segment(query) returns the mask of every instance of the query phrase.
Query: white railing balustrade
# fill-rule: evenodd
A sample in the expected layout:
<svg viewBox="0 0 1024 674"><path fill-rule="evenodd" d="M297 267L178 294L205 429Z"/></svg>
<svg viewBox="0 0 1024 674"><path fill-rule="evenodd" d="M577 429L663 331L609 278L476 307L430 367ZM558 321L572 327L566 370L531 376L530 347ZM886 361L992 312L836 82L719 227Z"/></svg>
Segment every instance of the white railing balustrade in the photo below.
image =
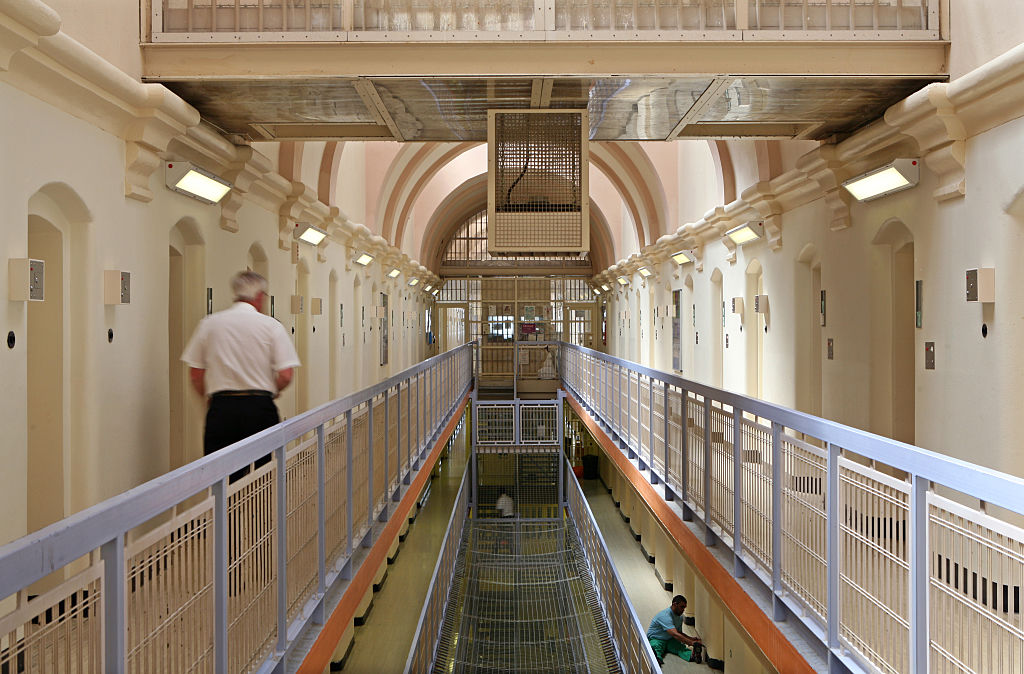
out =
<svg viewBox="0 0 1024 674"><path fill-rule="evenodd" d="M451 39L466 40L567 40L582 39L644 40L802 40L812 39L939 40L939 0L547 0L507 0L501 3L490 0L148 0L152 26L151 41L336 41L353 40L398 41Z"/></svg>
<svg viewBox="0 0 1024 674"><path fill-rule="evenodd" d="M290 654L299 635L312 624L324 621L328 589L338 590L353 571L355 549L371 545L420 467L436 436L471 388L474 346L467 345L428 360L373 387L319 407L0 548L0 671L8 672L250 672L270 669ZM266 455L272 460L232 483L228 475Z"/></svg>
<svg viewBox="0 0 1024 674"><path fill-rule="evenodd" d="M1024 480L769 403L714 388L581 347L563 344L561 370L566 388L625 448L623 452L664 489L666 499L682 502L683 514L704 520L707 543L722 542L732 553L734 574L751 574L771 589L774 619L795 616L819 639L821 654L857 672L980 672L1002 674L1024 671L1024 623L1021 612L1021 588L1024 583L1024 530L991 514L994 505L1016 516L1024 515Z"/></svg>

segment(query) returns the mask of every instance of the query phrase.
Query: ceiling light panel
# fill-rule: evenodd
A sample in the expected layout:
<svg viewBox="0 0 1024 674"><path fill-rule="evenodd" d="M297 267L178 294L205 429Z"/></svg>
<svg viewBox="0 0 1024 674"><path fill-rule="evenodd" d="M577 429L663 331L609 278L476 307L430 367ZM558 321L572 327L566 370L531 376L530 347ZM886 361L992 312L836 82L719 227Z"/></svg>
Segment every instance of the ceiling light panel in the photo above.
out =
<svg viewBox="0 0 1024 674"><path fill-rule="evenodd" d="M374 259L373 256L366 253L362 253L355 261L356 263L363 266L366 266Z"/></svg>

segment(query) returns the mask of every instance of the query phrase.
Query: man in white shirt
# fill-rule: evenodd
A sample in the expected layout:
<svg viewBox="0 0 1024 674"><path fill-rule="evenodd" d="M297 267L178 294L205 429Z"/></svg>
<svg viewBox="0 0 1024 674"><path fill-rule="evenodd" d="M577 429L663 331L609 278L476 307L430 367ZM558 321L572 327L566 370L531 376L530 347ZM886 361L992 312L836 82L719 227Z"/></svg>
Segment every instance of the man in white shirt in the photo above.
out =
<svg viewBox="0 0 1024 674"><path fill-rule="evenodd" d="M283 326L275 319L261 313L266 296L267 282L261 275L246 270L235 275L231 282L235 302L230 308L210 315L202 319L181 357L182 361L189 365L191 382L198 393L209 400L204 435L204 454L209 454L278 423L280 419L274 400L291 382L294 368L300 365L296 351ZM247 467L231 475L232 482L249 472ZM269 461L269 456L256 461L257 468Z"/></svg>
<svg viewBox="0 0 1024 674"><path fill-rule="evenodd" d="M502 518L510 518L515 516L515 506L511 497L503 490L497 500L495 506Z"/></svg>

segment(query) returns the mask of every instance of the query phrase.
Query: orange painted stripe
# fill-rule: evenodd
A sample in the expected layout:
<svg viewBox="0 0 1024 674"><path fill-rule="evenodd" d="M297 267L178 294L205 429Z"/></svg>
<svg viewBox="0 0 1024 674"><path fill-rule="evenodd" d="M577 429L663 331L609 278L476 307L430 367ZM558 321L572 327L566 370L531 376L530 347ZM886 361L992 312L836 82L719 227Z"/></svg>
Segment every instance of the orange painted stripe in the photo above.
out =
<svg viewBox="0 0 1024 674"><path fill-rule="evenodd" d="M298 670L298 674L321 674L329 666L335 647L352 621L359 603L372 583L374 574L385 558L389 548L411 510L444 446L458 424L469 400L466 396L444 430L383 531L347 588L340 602L324 625L319 635Z"/></svg>
<svg viewBox="0 0 1024 674"><path fill-rule="evenodd" d="M813 674L814 670L778 628L687 526L649 482L623 454L612 440L567 389L566 398L603 449L608 457L643 499L649 509L695 568L705 579L732 615L779 672Z"/></svg>

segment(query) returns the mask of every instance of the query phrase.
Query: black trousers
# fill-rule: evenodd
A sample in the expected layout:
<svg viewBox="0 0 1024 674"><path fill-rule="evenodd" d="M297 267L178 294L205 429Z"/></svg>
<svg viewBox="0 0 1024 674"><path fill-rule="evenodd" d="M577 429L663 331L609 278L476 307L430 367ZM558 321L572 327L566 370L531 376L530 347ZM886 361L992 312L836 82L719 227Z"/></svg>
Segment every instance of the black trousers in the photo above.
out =
<svg viewBox="0 0 1024 674"><path fill-rule="evenodd" d="M280 417L273 399L268 395L220 395L214 394L211 398L206 417L204 436L204 455L208 455L256 433L279 423ZM250 470L247 466L231 474L229 481L234 482L247 474ZM269 462L271 458L269 454L256 461L254 465L257 469Z"/></svg>

